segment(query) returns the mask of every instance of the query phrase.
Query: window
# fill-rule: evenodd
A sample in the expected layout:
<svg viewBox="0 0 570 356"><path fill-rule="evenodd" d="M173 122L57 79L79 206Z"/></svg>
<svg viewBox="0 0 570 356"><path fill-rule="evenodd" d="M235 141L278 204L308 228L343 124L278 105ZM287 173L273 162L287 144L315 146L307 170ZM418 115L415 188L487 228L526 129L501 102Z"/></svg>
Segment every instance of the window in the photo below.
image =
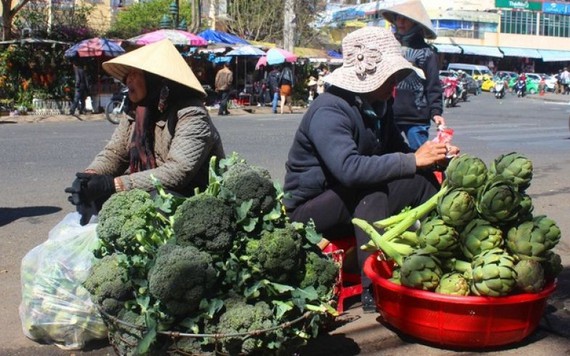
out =
<svg viewBox="0 0 570 356"><path fill-rule="evenodd" d="M519 11L503 10L501 13L501 33L507 33L516 34L535 35L537 22L538 13L526 11Z"/></svg>
<svg viewBox="0 0 570 356"><path fill-rule="evenodd" d="M570 16L566 16L557 14L542 14L540 23L539 34L544 36L561 37L570 37Z"/></svg>

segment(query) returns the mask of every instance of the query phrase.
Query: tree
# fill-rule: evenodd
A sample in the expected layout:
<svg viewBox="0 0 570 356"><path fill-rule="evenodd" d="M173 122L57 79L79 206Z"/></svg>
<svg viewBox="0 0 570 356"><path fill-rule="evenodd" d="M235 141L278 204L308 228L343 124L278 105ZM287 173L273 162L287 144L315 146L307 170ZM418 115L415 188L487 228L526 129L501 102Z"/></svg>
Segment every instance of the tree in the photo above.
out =
<svg viewBox="0 0 570 356"><path fill-rule="evenodd" d="M8 40L14 38L14 35L12 31L12 24L13 20L16 15L30 0L20 0L13 8L12 6L13 0L0 0L2 7L2 40Z"/></svg>
<svg viewBox="0 0 570 356"><path fill-rule="evenodd" d="M228 6L228 14L232 20L228 24L229 31L239 36L248 40L269 42L283 45L284 33L284 23L283 19L285 2L281 0L234 0ZM302 47L312 45L317 45L316 40L320 34L312 25L316 18L316 13L324 10L327 2L315 0L294 0L293 4L295 16L295 28L294 45Z"/></svg>
<svg viewBox="0 0 570 356"><path fill-rule="evenodd" d="M233 19L228 23L228 27L231 32L247 40L260 41L266 41L276 43L281 43L283 38L283 20L284 2L281 0L234 0L228 4L228 15Z"/></svg>
<svg viewBox="0 0 570 356"><path fill-rule="evenodd" d="M172 0L156 0L158 1L141 2L135 3L127 8L121 9L106 36L111 37L127 39L144 33L159 29L161 20L164 14L169 14L169 6ZM180 6L179 15L179 19L193 19L191 5L186 1L181 1L179 5Z"/></svg>

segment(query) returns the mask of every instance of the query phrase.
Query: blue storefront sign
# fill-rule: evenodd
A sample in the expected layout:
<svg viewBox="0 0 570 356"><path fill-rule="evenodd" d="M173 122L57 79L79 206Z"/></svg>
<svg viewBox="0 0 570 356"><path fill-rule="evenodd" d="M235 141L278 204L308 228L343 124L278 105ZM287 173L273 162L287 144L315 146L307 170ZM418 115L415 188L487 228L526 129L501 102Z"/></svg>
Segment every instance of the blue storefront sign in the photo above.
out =
<svg viewBox="0 0 570 356"><path fill-rule="evenodd" d="M543 13L553 14L570 15L570 4L566 3L546 2L545 1L542 5L542 9Z"/></svg>

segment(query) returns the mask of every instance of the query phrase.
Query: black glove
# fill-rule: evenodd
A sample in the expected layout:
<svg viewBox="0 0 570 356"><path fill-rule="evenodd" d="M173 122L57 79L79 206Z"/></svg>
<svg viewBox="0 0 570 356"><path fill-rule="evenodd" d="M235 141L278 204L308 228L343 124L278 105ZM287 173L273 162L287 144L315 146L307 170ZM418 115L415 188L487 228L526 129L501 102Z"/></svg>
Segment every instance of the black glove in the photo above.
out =
<svg viewBox="0 0 570 356"><path fill-rule="evenodd" d="M77 173L78 178L76 178L72 184L72 186L65 189L65 192L72 194L68 197L68 201L72 204L76 206L77 212L81 215L80 222L82 226L88 224L92 216L97 214L98 211L96 203L88 200L85 195L85 190L86 190L88 181L92 175L87 176L86 174L82 173Z"/></svg>
<svg viewBox="0 0 570 356"><path fill-rule="evenodd" d="M77 178L73 182L71 187L65 188L65 192L72 194L68 197L68 201L73 205L77 206L82 204L87 203L87 199L85 195L85 190L87 187L87 183L91 176L95 174L78 173L76 174Z"/></svg>
<svg viewBox="0 0 570 356"><path fill-rule="evenodd" d="M116 192L114 182L114 177L110 175L101 175L86 173L77 173L76 175L78 179L86 179L86 186L83 190L86 199L91 202L102 201L106 201L112 194Z"/></svg>

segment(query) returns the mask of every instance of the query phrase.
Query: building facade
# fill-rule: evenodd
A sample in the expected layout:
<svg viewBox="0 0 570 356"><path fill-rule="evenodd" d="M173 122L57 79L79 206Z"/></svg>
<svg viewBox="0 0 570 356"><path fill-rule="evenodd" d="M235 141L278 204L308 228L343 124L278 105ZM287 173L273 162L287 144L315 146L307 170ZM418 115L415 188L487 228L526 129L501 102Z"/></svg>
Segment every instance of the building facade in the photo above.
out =
<svg viewBox="0 0 570 356"><path fill-rule="evenodd" d="M520 68L527 64L539 65L546 68L570 61L570 1L518 0L422 0L438 36L433 44L441 54L452 60L462 55L469 55L480 58L470 58L474 62L504 62ZM377 14L378 10L398 3L403 0L363 1L358 5L331 4L326 17L329 21L329 26L337 32L332 41L338 41L354 28L344 26L337 26L338 22L354 24L355 20L369 25L388 26Z"/></svg>

